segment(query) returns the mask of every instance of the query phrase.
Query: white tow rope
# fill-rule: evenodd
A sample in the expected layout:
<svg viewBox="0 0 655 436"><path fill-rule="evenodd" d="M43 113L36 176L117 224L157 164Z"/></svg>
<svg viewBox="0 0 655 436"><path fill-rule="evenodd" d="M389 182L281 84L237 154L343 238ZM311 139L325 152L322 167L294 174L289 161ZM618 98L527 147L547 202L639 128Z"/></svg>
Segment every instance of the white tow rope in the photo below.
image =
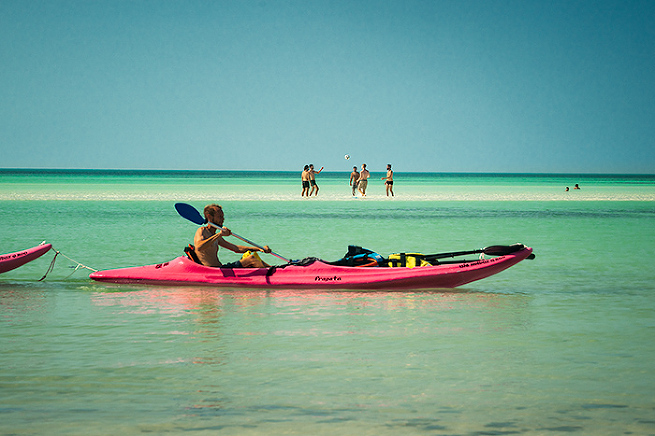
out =
<svg viewBox="0 0 655 436"><path fill-rule="evenodd" d="M77 270L82 268L87 269L95 273L97 270L87 266L65 255L59 251L51 248L56 253L54 257L51 262L51 263L43 277L38 281L43 281L47 276L54 268L55 262L59 254L77 265L75 267L71 266L70 268L74 268L73 272L64 278L66 279L72 276Z"/></svg>

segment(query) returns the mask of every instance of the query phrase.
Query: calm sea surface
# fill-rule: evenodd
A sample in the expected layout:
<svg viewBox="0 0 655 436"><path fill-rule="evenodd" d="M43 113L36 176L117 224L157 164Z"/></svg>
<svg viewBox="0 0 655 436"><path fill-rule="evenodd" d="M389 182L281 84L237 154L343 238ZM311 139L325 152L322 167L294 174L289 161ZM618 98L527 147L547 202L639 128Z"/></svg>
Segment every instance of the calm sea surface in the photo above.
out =
<svg viewBox="0 0 655 436"><path fill-rule="evenodd" d="M60 252L52 272L42 281L54 252L0 277L0 434L60 434L83 435L132 434L311 435L587 435L655 435L655 176L420 174L395 173L395 198L386 198L380 172L372 175L367 198L351 198L347 171L318 174L319 197L301 198L300 173L63 171L0 171L0 254L21 250L47 240ZM223 205L229 228L289 258L318 257L336 261L352 243L386 254L402 251L433 253L521 242L535 249L536 259L523 262L499 274L457 289L429 292L274 291L110 285L89 281L86 266L97 270L173 260L192 239L196 226L178 215L172 205L179 200L201 208L210 201ZM223 262L237 260L237 254L221 252Z"/></svg>

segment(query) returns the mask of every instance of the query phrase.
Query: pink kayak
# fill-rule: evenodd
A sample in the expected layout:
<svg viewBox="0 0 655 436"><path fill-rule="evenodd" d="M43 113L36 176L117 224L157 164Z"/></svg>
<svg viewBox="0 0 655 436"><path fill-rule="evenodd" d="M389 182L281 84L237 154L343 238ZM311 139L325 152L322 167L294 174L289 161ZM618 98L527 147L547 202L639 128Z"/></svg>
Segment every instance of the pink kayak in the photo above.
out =
<svg viewBox="0 0 655 436"><path fill-rule="evenodd" d="M128 284L205 285L220 287L268 288L333 289L399 289L397 290L452 288L485 278L500 272L531 256L533 248L522 246L517 251L497 257L411 268L407 267L357 267L333 265L320 260L315 260L303 265L293 263L281 267L263 268L219 268L203 266L185 257L179 257L171 261L154 265L99 271L91 274L90 278L97 281Z"/></svg>
<svg viewBox="0 0 655 436"><path fill-rule="evenodd" d="M3 273L19 267L43 255L52 248L51 244L42 243L41 245L35 247L12 253L0 255L0 273Z"/></svg>

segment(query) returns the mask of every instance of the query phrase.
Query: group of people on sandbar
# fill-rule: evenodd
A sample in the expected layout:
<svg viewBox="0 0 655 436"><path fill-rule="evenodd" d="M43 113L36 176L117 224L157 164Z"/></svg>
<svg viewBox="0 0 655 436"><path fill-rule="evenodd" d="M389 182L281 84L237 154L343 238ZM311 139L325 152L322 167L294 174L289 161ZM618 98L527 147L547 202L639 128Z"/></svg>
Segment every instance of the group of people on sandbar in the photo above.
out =
<svg viewBox="0 0 655 436"><path fill-rule="evenodd" d="M362 197L366 197L366 190L368 186L368 181L370 174L366 164L362 164L361 171L358 171L358 167L354 166L350 176L349 183L352 189L352 196L355 197L358 190ZM305 166L301 174L302 188L301 196L305 196L318 195L319 188L316 182L315 175L320 173L324 168L323 166L319 171L315 171L313 163ZM387 196L394 196L393 187L393 172L391 164L387 164L387 175L381 178L385 183Z"/></svg>

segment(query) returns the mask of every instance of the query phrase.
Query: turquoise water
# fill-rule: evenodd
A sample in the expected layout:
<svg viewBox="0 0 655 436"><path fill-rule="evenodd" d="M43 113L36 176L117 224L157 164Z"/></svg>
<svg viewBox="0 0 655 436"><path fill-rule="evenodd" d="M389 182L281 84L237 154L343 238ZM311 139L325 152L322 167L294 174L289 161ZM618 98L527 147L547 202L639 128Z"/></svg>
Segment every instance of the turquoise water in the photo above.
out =
<svg viewBox="0 0 655 436"><path fill-rule="evenodd" d="M60 256L46 280L39 283L54 253L0 276L0 434L104 434L177 433L237 435L290 434L450 435L517 434L655 435L655 269L649 264L655 253L655 176L416 174L396 174L396 198L386 198L379 173L373 175L367 199L351 199L347 172L319 174L319 198L300 199L299 173L79 172L0 171L0 253L16 251L46 240L70 260ZM71 268L79 263L98 269L153 263L174 259L191 239L196 226L178 216L172 206L180 200L200 208L210 201L224 205L227 227L292 259L315 255L332 261L344 255L348 244L362 245L384 254L401 251L431 253L521 242L534 247L537 257L490 278L457 289L425 293L276 291L105 285L88 280L88 270ZM238 255L222 252L222 261L234 261ZM582 190L564 192L578 182Z"/></svg>

